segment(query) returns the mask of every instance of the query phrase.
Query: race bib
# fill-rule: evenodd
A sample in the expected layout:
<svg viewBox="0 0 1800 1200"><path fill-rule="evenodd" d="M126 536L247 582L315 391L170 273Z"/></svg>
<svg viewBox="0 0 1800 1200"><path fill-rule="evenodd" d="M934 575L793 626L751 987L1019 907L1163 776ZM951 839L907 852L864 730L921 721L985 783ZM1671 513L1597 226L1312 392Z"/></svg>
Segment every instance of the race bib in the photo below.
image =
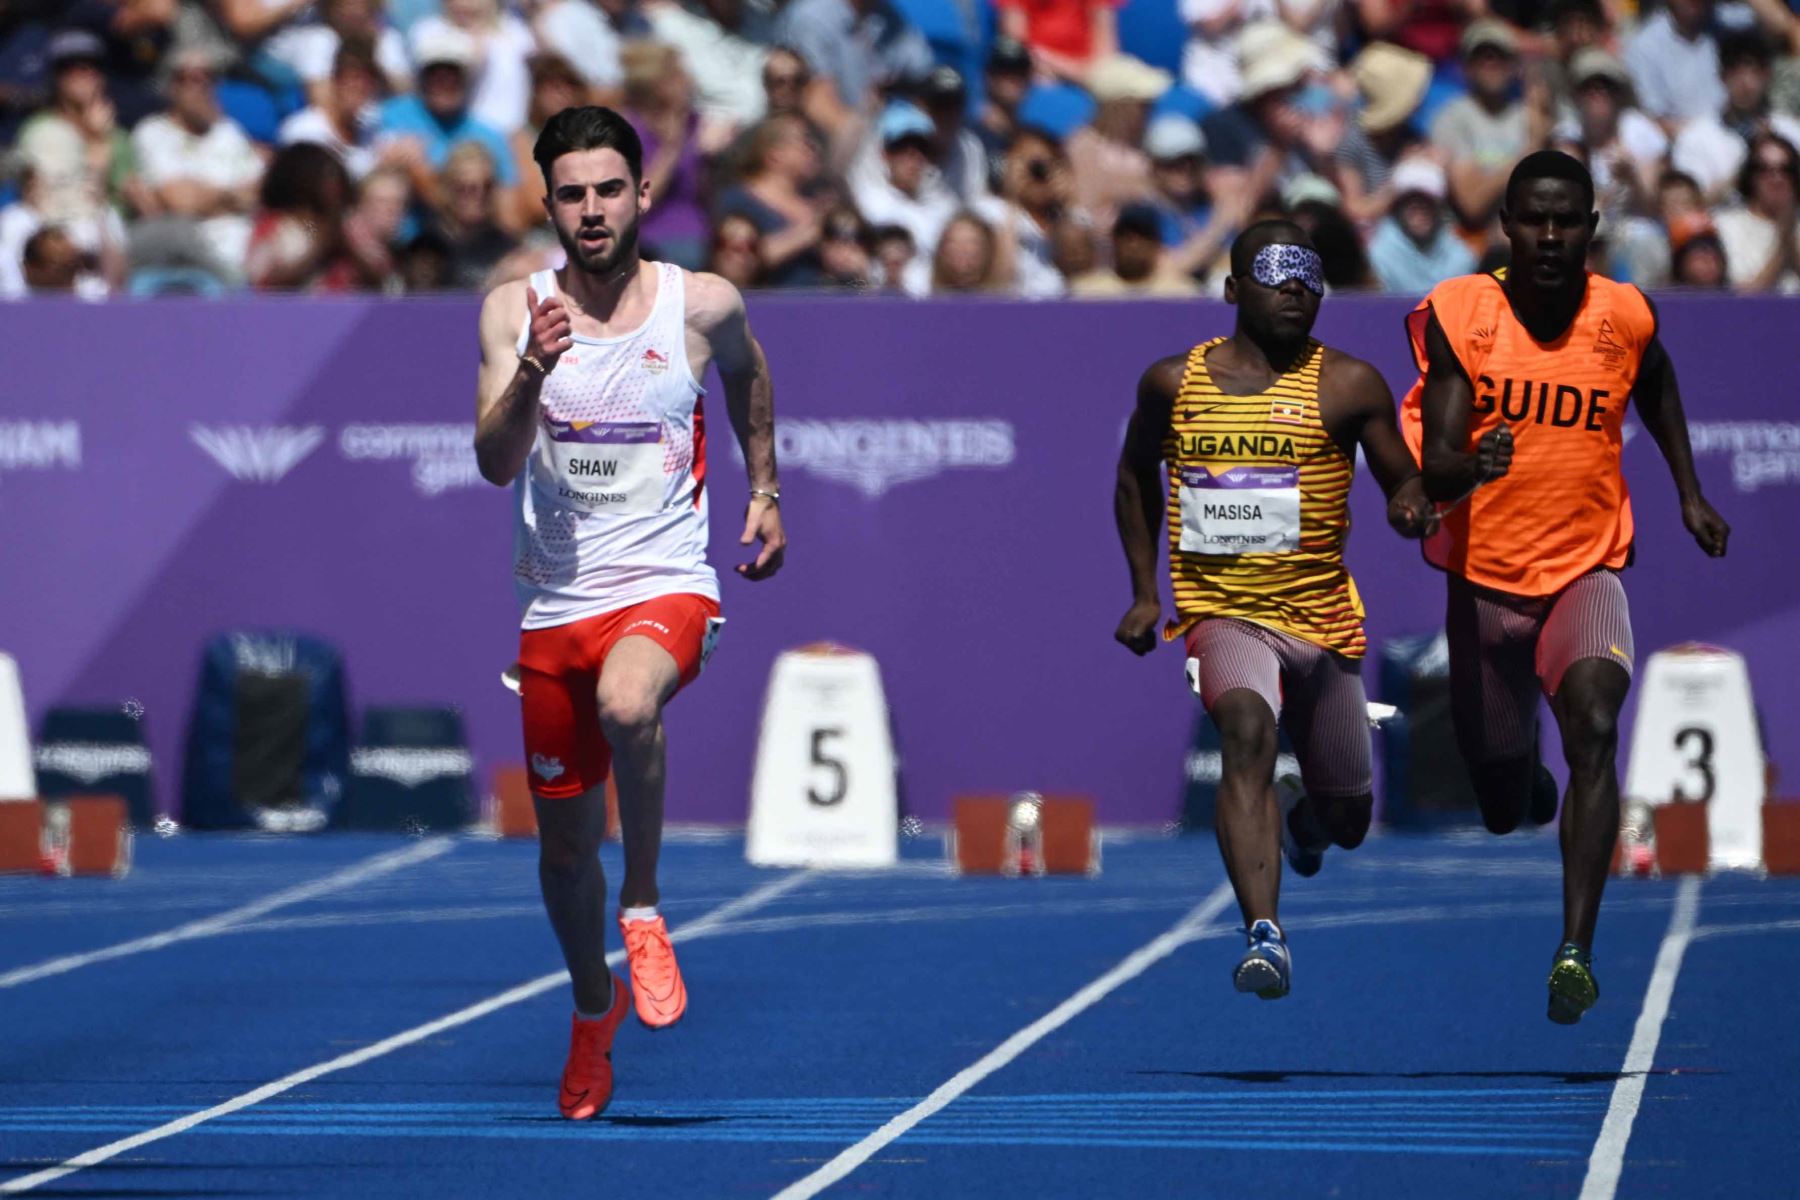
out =
<svg viewBox="0 0 1800 1200"><path fill-rule="evenodd" d="M1301 505L1297 467L1242 466L1216 472L1200 467L1180 467L1181 552L1210 555L1289 552L1299 547Z"/></svg>
<svg viewBox="0 0 1800 1200"><path fill-rule="evenodd" d="M584 512L632 515L653 515L664 508L665 487L663 431L660 422L561 422L546 418L544 425L550 460L549 498L562 507Z"/></svg>

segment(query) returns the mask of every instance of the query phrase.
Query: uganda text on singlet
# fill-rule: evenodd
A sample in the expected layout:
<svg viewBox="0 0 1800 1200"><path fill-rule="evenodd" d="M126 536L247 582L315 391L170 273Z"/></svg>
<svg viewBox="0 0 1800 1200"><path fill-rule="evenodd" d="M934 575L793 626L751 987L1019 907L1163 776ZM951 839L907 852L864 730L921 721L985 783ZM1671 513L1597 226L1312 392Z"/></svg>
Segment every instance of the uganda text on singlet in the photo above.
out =
<svg viewBox="0 0 1800 1200"><path fill-rule="evenodd" d="M1319 412L1318 383L1325 347L1312 340L1300 360L1266 391L1247 396L1227 395L1214 384L1206 365L1206 354L1225 339L1219 337L1190 351L1163 449L1168 475L1168 519L1175 614L1163 633L1171 641L1203 618L1234 618L1258 623L1354 658L1364 655L1363 606L1342 557L1350 526L1347 501L1354 466L1325 429Z"/></svg>

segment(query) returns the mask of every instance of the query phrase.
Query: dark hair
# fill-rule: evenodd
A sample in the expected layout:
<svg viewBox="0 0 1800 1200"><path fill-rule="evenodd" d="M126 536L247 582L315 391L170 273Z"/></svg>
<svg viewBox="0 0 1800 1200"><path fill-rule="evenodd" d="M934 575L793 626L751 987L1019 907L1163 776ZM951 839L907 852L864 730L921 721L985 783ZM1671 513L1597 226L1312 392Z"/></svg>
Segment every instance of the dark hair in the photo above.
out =
<svg viewBox="0 0 1800 1200"><path fill-rule="evenodd" d="M1066 151L1062 139L1055 133L1046 127L1035 124L1022 124L1016 128L1007 143L1006 149L1009 153L1021 140L1029 139L1038 141L1048 146L1059 160L1066 160Z"/></svg>
<svg viewBox="0 0 1800 1200"><path fill-rule="evenodd" d="M1120 209L1112 227L1112 237L1133 234L1160 243L1162 242L1161 219L1156 209L1148 204L1134 203Z"/></svg>
<svg viewBox="0 0 1800 1200"><path fill-rule="evenodd" d="M1695 253L1704 249L1710 249L1717 253L1723 266L1728 268L1724 247L1718 235L1712 231L1693 235L1674 252L1671 262L1671 282L1678 286L1686 284L1683 276L1688 259ZM1722 273L1720 287L1729 287L1728 270Z"/></svg>
<svg viewBox="0 0 1800 1200"><path fill-rule="evenodd" d="M1600 0L1556 0L1550 10L1550 22L1553 27L1566 18L1579 16L1588 18L1603 28L1608 24Z"/></svg>
<svg viewBox="0 0 1800 1200"><path fill-rule="evenodd" d="M1752 31L1733 32L1719 39L1717 50L1721 72L1729 71L1734 67L1746 62L1765 68L1771 67L1773 57L1769 45L1760 34Z"/></svg>
<svg viewBox="0 0 1800 1200"><path fill-rule="evenodd" d="M1284 218L1258 220L1241 232L1233 242L1230 253L1231 274L1241 276L1248 275L1252 268L1255 254L1267 245L1278 243L1312 246L1312 241L1304 229L1291 220Z"/></svg>
<svg viewBox="0 0 1800 1200"><path fill-rule="evenodd" d="M1370 266L1361 238L1355 227L1337 206L1318 200L1307 200L1296 206L1292 211L1297 223L1311 224L1311 240L1320 257L1326 282L1334 290L1362 289L1370 286Z"/></svg>
<svg viewBox="0 0 1800 1200"><path fill-rule="evenodd" d="M72 239L62 227L54 225L45 225L35 232L25 241L21 254L21 265L35 267L43 265L47 247L53 240L60 239L73 245Z"/></svg>
<svg viewBox="0 0 1800 1200"><path fill-rule="evenodd" d="M534 87L548 80L558 80L578 88L585 87L585 81L566 57L554 52L540 52L531 55L527 62L531 83Z"/></svg>
<svg viewBox="0 0 1800 1200"><path fill-rule="evenodd" d="M372 40L359 38L342 41L334 56L332 71L333 77L348 67L359 68L374 77L385 86L387 78L379 63Z"/></svg>
<svg viewBox="0 0 1800 1200"><path fill-rule="evenodd" d="M1658 190L1674 186L1684 186L1705 193L1698 181L1689 173L1671 168L1664 171L1658 181Z"/></svg>
<svg viewBox="0 0 1800 1200"><path fill-rule="evenodd" d="M1737 181L1737 189L1740 197L1748 203L1757 173L1757 156L1759 147L1769 144L1776 144L1785 151L1788 161L1787 174L1795 189L1800 192L1800 153L1795 146L1780 135L1772 132L1763 132L1750 137L1747 150Z"/></svg>
<svg viewBox="0 0 1800 1200"><path fill-rule="evenodd" d="M911 232L907 227L897 224L885 224L872 228L868 234L870 246L878 246L892 240L903 240L910 245L916 242Z"/></svg>
<svg viewBox="0 0 1800 1200"><path fill-rule="evenodd" d="M1513 209L1518 195L1526 185L1541 180L1560 180L1576 184L1580 189L1586 209L1592 212L1595 194L1592 176L1587 167L1570 154L1557 150L1540 150L1527 155L1515 166L1508 180L1504 195L1504 207L1509 211Z"/></svg>
<svg viewBox="0 0 1800 1200"><path fill-rule="evenodd" d="M347 205L351 198L351 183L345 167L335 154L317 143L299 142L282 148L272 159L263 179L260 192L260 202L263 208L277 212L303 212L320 213L324 211L324 194L328 180L336 180L343 203Z"/></svg>
<svg viewBox="0 0 1800 1200"><path fill-rule="evenodd" d="M546 123L533 148L533 157L549 187L554 160L567 154L602 148L613 148L625 159L634 185L642 181L642 142L629 121L612 109L600 106L582 106L564 109L551 117Z"/></svg>

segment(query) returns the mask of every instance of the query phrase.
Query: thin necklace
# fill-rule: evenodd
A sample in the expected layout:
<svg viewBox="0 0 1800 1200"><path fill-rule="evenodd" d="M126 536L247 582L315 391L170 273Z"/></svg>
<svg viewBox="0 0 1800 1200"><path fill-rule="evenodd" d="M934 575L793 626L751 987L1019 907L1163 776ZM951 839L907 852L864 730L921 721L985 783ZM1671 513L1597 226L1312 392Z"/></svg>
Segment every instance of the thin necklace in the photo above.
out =
<svg viewBox="0 0 1800 1200"><path fill-rule="evenodd" d="M579 313L589 316L588 310L569 293L565 289L563 296L565 304ZM601 279L602 285L624 278L628 272L623 268L616 275ZM635 263L631 269L635 271Z"/></svg>

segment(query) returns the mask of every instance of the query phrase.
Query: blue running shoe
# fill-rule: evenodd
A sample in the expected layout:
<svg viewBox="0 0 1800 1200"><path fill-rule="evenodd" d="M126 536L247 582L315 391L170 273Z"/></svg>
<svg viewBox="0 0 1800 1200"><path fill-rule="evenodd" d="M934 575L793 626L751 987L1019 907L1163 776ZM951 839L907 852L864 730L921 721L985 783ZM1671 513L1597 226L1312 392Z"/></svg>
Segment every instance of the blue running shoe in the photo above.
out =
<svg viewBox="0 0 1800 1200"><path fill-rule="evenodd" d="M1290 953L1281 930L1270 920L1257 920L1248 931L1248 948L1234 971L1234 987L1241 993L1253 993L1266 1000L1280 999L1288 993L1291 983L1291 964Z"/></svg>
<svg viewBox="0 0 1800 1200"><path fill-rule="evenodd" d="M1322 866L1324 847L1315 848L1303 842L1294 830L1294 820L1300 804L1305 797L1301 781L1296 775L1288 774L1276 779L1275 786L1279 806L1282 843L1285 858L1291 869L1300 877L1310 877L1317 874Z"/></svg>

